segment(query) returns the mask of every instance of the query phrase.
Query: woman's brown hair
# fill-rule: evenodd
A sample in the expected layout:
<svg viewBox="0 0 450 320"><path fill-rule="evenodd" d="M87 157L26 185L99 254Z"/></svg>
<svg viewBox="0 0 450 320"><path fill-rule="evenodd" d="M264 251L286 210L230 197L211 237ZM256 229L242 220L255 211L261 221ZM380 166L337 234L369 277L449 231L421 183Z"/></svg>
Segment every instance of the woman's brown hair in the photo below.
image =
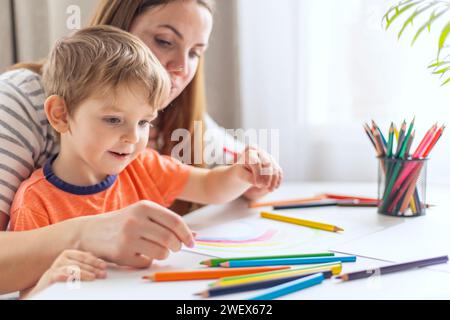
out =
<svg viewBox="0 0 450 320"><path fill-rule="evenodd" d="M179 141L171 141L172 132L177 129L187 129L191 134L191 163L197 166L204 167L203 163L200 164L194 163L194 159L203 159L203 132L200 132L194 135L194 126L195 122L202 124L201 128L204 128L204 116L206 108L205 88L204 79L204 65L202 58L199 63L197 71L192 81L178 97L163 111L159 114L159 130L161 138L164 143L160 151L163 155L170 155L173 148ZM129 31L134 20L139 16L154 7L168 4L175 1L184 1L182 0L101 0L98 5L88 26L105 25L114 26L123 30ZM42 73L43 61L33 63L21 63L17 64L12 68L26 68L40 74ZM198 4L206 8L213 14L214 10L214 0L196 0ZM185 205L183 206L177 206L174 210L180 213L189 211L191 208ZM198 146L202 146L199 150L195 150L194 145ZM194 152L198 154L196 158ZM194 139L198 139L197 143Z"/></svg>

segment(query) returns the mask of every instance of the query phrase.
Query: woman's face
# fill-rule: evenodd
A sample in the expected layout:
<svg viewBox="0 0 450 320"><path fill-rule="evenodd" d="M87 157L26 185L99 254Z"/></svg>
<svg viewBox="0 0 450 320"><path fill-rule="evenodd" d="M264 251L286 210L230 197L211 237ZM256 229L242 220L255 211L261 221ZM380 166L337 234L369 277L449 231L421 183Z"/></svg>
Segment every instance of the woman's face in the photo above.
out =
<svg viewBox="0 0 450 320"><path fill-rule="evenodd" d="M178 0L165 5L158 6L149 10L137 17L130 28L130 32L138 37L145 42L169 73L171 78L172 86L169 103L173 101L186 87L192 80L195 75L199 62L200 58L206 50L212 29L213 19L210 11L195 0Z"/></svg>

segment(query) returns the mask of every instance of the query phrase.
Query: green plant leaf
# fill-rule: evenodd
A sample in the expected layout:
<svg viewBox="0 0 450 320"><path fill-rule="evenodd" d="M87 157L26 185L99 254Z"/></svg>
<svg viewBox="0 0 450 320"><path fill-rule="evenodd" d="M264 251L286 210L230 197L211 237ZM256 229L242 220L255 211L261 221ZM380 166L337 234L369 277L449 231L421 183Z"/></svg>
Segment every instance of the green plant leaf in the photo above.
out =
<svg viewBox="0 0 450 320"><path fill-rule="evenodd" d="M447 85L445 84L450 83L450 77L446 79L441 85L442 86Z"/></svg>
<svg viewBox="0 0 450 320"><path fill-rule="evenodd" d="M450 61L438 61L428 66L427 68L436 68L446 64L450 64Z"/></svg>
<svg viewBox="0 0 450 320"><path fill-rule="evenodd" d="M413 20L422 13L426 11L436 5L440 3L437 2L432 2L428 4L419 9L416 9L414 13L407 18L409 19L406 20L398 34L398 38L399 40L401 36L409 24L411 25L413 24Z"/></svg>
<svg viewBox="0 0 450 320"><path fill-rule="evenodd" d="M441 51L445 44L447 38L450 32L450 22L448 22L445 26L441 32L439 40L438 50L438 54L437 56L439 57Z"/></svg>
<svg viewBox="0 0 450 320"><path fill-rule="evenodd" d="M449 69L450 71L450 67L445 67L445 68L437 70L432 72L434 74L443 74L447 72Z"/></svg>
<svg viewBox="0 0 450 320"><path fill-rule="evenodd" d="M392 8L385 14L384 18L386 21L386 29L385 27L386 31L392 23L393 22L402 14L412 8L418 5L423 2L423 0L415 1L411 0L407 0L398 4L398 5ZM390 18L389 19L389 14L393 11L391 10L395 10L395 11L394 15Z"/></svg>
<svg viewBox="0 0 450 320"><path fill-rule="evenodd" d="M443 10L436 15L437 10L434 10L430 15L429 19L419 28L414 37L411 43L411 47L415 43L419 36L427 27L429 32L431 28L431 24L434 22L441 16L450 9L448 8L444 10Z"/></svg>

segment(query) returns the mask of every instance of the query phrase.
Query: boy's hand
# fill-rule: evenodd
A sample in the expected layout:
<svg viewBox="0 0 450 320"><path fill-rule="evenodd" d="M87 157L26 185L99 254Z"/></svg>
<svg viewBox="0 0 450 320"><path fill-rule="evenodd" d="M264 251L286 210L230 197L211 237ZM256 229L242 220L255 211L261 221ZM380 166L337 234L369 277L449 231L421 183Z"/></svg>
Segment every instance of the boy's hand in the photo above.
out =
<svg viewBox="0 0 450 320"><path fill-rule="evenodd" d="M101 279L106 278L106 263L102 260L89 253L75 250L66 250L59 255L51 266L40 279L36 286L31 289L31 291L22 292L22 298L26 298L31 296L57 282L63 282L75 280L84 281L92 281L96 279Z"/></svg>
<svg viewBox="0 0 450 320"><path fill-rule="evenodd" d="M248 146L238 159L236 165L240 166L244 169L243 178L254 186L248 189L244 195L251 200L253 200L273 191L280 186L283 176L282 170L276 161L268 154L263 150Z"/></svg>

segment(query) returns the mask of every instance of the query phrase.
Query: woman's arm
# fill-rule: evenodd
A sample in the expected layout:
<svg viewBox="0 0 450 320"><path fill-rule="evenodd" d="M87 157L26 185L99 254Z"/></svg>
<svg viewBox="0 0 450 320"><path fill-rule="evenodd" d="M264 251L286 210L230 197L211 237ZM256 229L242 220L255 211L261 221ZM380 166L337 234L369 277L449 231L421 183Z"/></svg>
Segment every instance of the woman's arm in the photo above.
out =
<svg viewBox="0 0 450 320"><path fill-rule="evenodd" d="M46 116L42 106L45 100L44 91L38 74L24 69L18 69L0 75L0 196L0 212L8 214L16 192L20 184L31 175L34 170L45 162L48 156L58 152L58 145L49 131L50 127L46 120ZM0 222L1 231L5 230L5 217L1 217Z"/></svg>
<svg viewBox="0 0 450 320"><path fill-rule="evenodd" d="M194 243L192 233L182 219L176 214L169 210L149 201L141 201L126 208L110 213L73 219L43 228L24 232L0 232L0 294L23 290L33 286L49 267L60 253L67 249L71 249L89 252L102 259L122 265L140 268L148 267L154 259L162 260L168 257L170 251L175 252L180 250L182 244L192 247Z"/></svg>

